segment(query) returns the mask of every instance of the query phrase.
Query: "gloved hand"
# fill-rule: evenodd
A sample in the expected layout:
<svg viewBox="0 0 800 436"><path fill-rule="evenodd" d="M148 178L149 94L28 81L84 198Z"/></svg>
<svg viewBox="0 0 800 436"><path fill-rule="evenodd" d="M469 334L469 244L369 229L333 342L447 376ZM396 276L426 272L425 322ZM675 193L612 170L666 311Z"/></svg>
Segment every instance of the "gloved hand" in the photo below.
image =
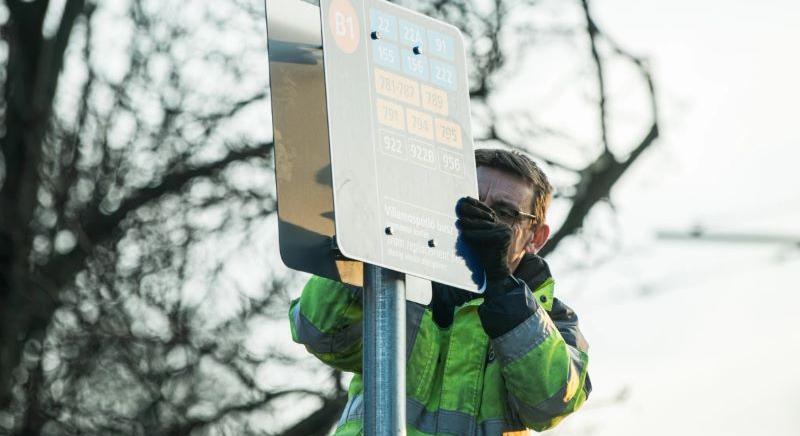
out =
<svg viewBox="0 0 800 436"><path fill-rule="evenodd" d="M514 277L525 282L531 290L536 290L543 282L552 277L549 267L546 261L538 255L532 254L525 254L514 272Z"/></svg>
<svg viewBox="0 0 800 436"><path fill-rule="evenodd" d="M502 281L511 275L507 260L507 253L511 242L512 230L508 225L499 221L494 211L481 201L471 197L464 197L459 202L456 209L458 219L456 223L465 241L472 247L485 271L487 283L494 283Z"/></svg>
<svg viewBox="0 0 800 436"><path fill-rule="evenodd" d="M447 328L451 326L453 321L455 308L475 298L478 298L480 295L442 284L436 282L432 282L432 298L429 306L431 309L434 322L441 328Z"/></svg>
<svg viewBox="0 0 800 436"><path fill-rule="evenodd" d="M507 257L513 231L508 225L498 220L494 211L482 202L470 197L465 197L459 201L456 211L458 218L457 225L465 241L473 248L485 270L487 285L483 296L485 301L479 306L478 313L484 330L490 338L497 338L508 332L534 314L538 306L526 284L512 277L508 264Z"/></svg>

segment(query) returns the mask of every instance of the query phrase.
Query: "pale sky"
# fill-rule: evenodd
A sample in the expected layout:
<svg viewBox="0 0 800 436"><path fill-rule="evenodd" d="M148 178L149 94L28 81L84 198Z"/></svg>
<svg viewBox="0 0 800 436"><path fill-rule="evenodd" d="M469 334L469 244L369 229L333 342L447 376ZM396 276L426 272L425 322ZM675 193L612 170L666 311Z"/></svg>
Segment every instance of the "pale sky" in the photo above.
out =
<svg viewBox="0 0 800 436"><path fill-rule="evenodd" d="M612 193L622 237L622 250L615 256L578 271L568 266L581 251L576 242L551 258L558 292L577 310L590 345L590 371L595 389L585 409L561 424L561 434L632 435L800 435L800 342L797 309L800 305L800 246L669 242L655 239L656 230L682 230L699 223L710 230L786 235L800 238L800 185L796 171L800 156L800 132L797 128L800 79L800 2L786 1L597 0L594 8L599 21L619 42L651 58L663 107L662 140L632 170ZM624 389L626 400L616 403L612 400Z"/></svg>

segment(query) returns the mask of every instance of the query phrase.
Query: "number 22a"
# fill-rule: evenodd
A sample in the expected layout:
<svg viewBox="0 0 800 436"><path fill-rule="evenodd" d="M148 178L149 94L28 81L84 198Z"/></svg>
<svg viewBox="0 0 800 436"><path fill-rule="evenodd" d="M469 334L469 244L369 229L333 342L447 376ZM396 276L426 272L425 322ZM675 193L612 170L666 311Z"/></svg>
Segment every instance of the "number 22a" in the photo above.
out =
<svg viewBox="0 0 800 436"><path fill-rule="evenodd" d="M412 27L405 27L404 30L404 39L410 42L412 42L416 43L420 41L421 37L420 32Z"/></svg>

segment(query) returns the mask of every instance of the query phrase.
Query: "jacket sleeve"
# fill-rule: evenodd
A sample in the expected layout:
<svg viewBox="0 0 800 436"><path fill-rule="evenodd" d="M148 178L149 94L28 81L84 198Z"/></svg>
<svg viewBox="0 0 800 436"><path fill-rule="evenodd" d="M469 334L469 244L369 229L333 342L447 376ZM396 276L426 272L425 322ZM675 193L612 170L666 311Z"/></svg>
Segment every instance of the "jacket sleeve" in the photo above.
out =
<svg viewBox="0 0 800 436"><path fill-rule="evenodd" d="M492 339L492 345L500 361L507 391L508 403L512 414L519 418L526 426L537 431L542 431L553 427L565 417L579 408L588 397L592 387L587 373L588 355L588 345L578 329L577 316L572 310L557 299L553 299L549 314L543 306L538 304L533 314L520 324L501 336ZM533 292L536 297L547 294L551 296L553 283L551 278ZM549 292L541 288L549 286Z"/></svg>
<svg viewBox="0 0 800 436"><path fill-rule="evenodd" d="M292 337L295 342L305 345L307 350L323 362L339 370L360 373L362 366L362 289L314 275L306 284L300 297L290 304L289 314Z"/></svg>

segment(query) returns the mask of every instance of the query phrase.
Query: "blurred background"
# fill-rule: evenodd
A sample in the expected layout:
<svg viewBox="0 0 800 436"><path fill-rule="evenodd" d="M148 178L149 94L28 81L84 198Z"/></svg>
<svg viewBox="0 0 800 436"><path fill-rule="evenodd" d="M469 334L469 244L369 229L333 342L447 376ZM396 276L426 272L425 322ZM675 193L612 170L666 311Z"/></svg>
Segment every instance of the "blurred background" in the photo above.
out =
<svg viewBox="0 0 800 436"><path fill-rule="evenodd" d="M330 432L345 402L348 375L329 370L291 341L286 312L308 276L285 269L277 254L273 151L263 3L255 0L5 0L0 3L0 397L0 434L210 434L322 435ZM569 0L407 0L400 4L460 26L467 41L476 146L522 149L542 163L558 191L549 221L556 232L545 251L557 283L556 294L577 310L590 347L590 371L594 389L584 408L548 433L556 435L800 435L800 321L794 311L800 306L800 132L798 128L800 3L788 0L741 1Z"/></svg>

